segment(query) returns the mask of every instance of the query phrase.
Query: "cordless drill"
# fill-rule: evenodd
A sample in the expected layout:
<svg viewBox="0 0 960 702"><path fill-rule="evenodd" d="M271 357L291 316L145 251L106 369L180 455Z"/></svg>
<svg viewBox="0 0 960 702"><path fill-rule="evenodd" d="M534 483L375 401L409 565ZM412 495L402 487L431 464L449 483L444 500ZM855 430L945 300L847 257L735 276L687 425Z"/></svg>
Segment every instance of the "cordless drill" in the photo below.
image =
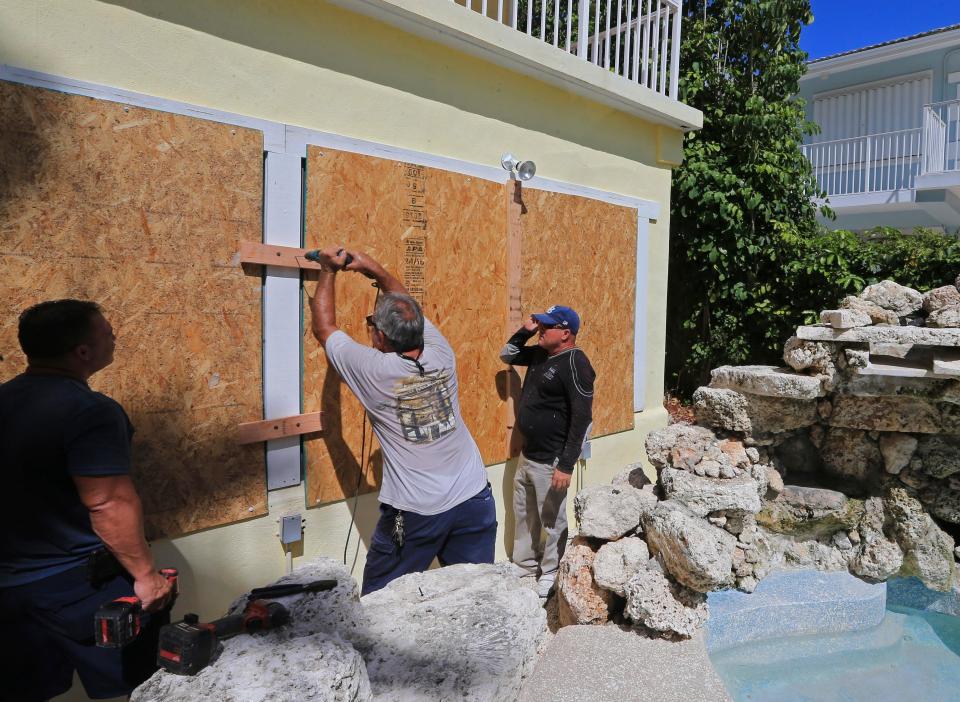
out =
<svg viewBox="0 0 960 702"><path fill-rule="evenodd" d="M183 675L194 675L211 663L217 649L217 641L242 633L250 633L275 628L284 624L289 620L289 613L281 603L252 599L241 613L227 616L208 623L200 623L197 614L187 614L181 622L163 626L160 631L157 664L167 672Z"/></svg>
<svg viewBox="0 0 960 702"><path fill-rule="evenodd" d="M334 578L303 583L294 582L277 584L254 589L249 593L247 605L241 613L230 615L209 623L200 623L197 614L185 614L183 621L163 626L160 631L157 664L167 672L183 675L194 675L211 663L216 652L218 641L242 633L253 633L282 626L289 620L289 612L281 603L265 601L271 598L333 590L339 582Z"/></svg>
<svg viewBox="0 0 960 702"><path fill-rule="evenodd" d="M139 635L141 628L142 602L136 596L120 597L103 605L96 612L94 618L94 632L95 642L98 647L109 648L122 648L131 642ZM178 590L178 571L174 568L164 568L158 572L173 584L173 596L176 597Z"/></svg>

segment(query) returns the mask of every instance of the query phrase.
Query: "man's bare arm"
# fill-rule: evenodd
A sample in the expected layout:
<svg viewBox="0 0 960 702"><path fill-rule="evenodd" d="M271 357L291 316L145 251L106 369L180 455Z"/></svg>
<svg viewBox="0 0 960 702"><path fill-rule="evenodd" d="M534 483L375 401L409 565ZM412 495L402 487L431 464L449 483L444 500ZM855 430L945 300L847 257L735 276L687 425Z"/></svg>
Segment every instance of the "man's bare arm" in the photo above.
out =
<svg viewBox="0 0 960 702"><path fill-rule="evenodd" d="M72 476L81 501L90 513L91 524L94 531L120 563L134 579L134 590L146 611L156 611L166 605L172 593L172 585L157 570L151 551L145 539L142 506L134 485L130 477L126 475L104 476Z"/></svg>

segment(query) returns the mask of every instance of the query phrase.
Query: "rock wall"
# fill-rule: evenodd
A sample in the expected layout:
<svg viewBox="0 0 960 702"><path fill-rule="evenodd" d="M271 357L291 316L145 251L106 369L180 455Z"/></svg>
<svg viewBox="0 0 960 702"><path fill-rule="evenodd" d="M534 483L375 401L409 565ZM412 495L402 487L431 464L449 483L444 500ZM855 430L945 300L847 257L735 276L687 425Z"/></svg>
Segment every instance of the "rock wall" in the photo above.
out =
<svg viewBox="0 0 960 702"><path fill-rule="evenodd" d="M698 389L693 398L697 425L676 424L647 436L646 451L659 476L655 486L629 480L630 466L608 486L589 486L574 499L580 528L575 579L562 569L558 584L561 624L598 622L621 618L645 630L669 636L690 636L708 617L704 592L734 587L750 593L772 568L779 565L848 571L872 583L894 576L917 576L930 588L946 592L956 583L959 551L943 526L960 525L960 290L950 285L922 294L886 280L820 314L822 324L800 328L784 347L785 368L765 366L723 367L713 370L710 385Z"/></svg>

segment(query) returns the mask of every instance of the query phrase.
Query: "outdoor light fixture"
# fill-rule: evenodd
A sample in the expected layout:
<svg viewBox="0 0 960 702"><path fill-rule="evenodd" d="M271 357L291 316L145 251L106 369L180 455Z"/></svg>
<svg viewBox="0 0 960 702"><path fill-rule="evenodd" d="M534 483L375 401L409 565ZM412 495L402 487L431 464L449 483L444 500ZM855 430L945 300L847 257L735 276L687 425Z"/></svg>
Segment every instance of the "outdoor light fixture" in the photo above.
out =
<svg viewBox="0 0 960 702"><path fill-rule="evenodd" d="M515 178L520 181L527 181L534 177L536 170L536 164L532 161L520 161L511 154L507 153L502 155L501 160L501 166L510 173L512 178Z"/></svg>

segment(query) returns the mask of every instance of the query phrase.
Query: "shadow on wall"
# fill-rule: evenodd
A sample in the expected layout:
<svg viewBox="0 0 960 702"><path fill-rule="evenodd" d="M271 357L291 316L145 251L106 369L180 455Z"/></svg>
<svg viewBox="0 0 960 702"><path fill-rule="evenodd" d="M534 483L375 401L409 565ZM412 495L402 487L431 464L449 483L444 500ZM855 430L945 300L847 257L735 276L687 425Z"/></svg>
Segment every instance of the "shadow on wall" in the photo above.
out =
<svg viewBox="0 0 960 702"><path fill-rule="evenodd" d="M49 148L42 138L38 126L41 116L32 113L31 105L21 100L21 94L15 91L0 93L0 160L0 222L9 219L15 214L12 210L16 204L16 195L20 188L33 186L38 182ZM44 119L49 122L49 115L44 115ZM4 241L4 245L8 246L12 242Z"/></svg>
<svg viewBox="0 0 960 702"><path fill-rule="evenodd" d="M419 46L435 47L434 43L415 37L366 17L327 4L320 15L313 0L286 3L238 2L226 13L225 4L211 0L169 0L160 4L149 0L104 0L109 4L249 47L404 92L531 131L541 132L585 147L657 166L655 133L624 140L627 129L637 134L637 120L611 107L601 118L590 102L559 88L540 92L535 100L528 100L529 80L507 70L452 51L441 61L436 50L418 51ZM458 81L449 79L451 64L464 65L470 73ZM381 39L365 44L359 52L354 38L361 32ZM330 101L332 108L349 114L351 106ZM231 70L244 71L242 67L230 66Z"/></svg>

